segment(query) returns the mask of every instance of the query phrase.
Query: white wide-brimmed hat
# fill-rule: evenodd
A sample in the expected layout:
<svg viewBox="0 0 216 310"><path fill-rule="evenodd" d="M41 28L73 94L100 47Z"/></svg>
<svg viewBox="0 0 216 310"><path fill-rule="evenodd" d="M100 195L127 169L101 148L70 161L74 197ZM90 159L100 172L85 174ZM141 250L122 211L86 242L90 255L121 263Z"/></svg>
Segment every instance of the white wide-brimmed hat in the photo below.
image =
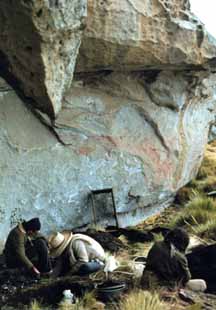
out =
<svg viewBox="0 0 216 310"><path fill-rule="evenodd" d="M72 238L73 234L71 231L64 231L60 232L55 232L49 236L48 240L50 252L50 256L55 257L57 257L61 255L66 248L70 242Z"/></svg>

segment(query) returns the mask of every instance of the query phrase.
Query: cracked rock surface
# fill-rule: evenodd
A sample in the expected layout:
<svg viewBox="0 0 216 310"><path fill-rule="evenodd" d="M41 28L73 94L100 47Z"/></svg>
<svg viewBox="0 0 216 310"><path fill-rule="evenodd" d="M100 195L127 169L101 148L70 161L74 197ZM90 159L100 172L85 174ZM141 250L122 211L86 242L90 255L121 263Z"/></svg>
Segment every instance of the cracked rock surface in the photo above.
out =
<svg viewBox="0 0 216 310"><path fill-rule="evenodd" d="M216 40L208 34L201 23L189 10L189 0L156 0L152 1L134 0L121 0L117 1L109 0L88 0L88 9L87 28L85 29L78 58L76 70L81 72L90 71L96 71L100 69L119 70L140 70L148 68L171 68L178 69L187 68L205 65L210 61L215 58L216 50Z"/></svg>
<svg viewBox="0 0 216 310"><path fill-rule="evenodd" d="M92 211L88 196L91 190L113 187L119 222L122 227L137 223L167 205L177 190L192 179L198 170L208 136L209 125L214 118L216 103L216 76L205 74L160 72L153 77L150 73L110 74L75 76L74 85L66 94L62 109L54 125L45 120L46 126L36 118L3 80L0 85L0 150L1 154L0 163L0 210L1 232L5 231L20 218L28 218L38 215L43 223L43 229L47 231L81 226L92 222ZM106 206L102 200L98 205L97 211L102 224L113 224L113 217L109 202Z"/></svg>
<svg viewBox="0 0 216 310"><path fill-rule="evenodd" d="M103 1L93 0L85 1L60 0L56 1L9 0L0 2L0 50L9 62L8 70L18 81L27 96L36 100L34 107L31 100L17 95L17 90L0 78L0 233L2 237L21 218L40 217L45 231L73 228L92 223L93 217L89 196L91 190L113 188L120 227L135 224L165 207L171 202L177 190L191 180L197 173L208 138L209 129L215 121L216 97L216 77L215 70L216 48L215 39L208 35L202 25L189 11L189 2L185 0L161 0L147 1L135 0ZM115 224L111 203L108 198L103 197L97 201L97 218L104 224Z"/></svg>
<svg viewBox="0 0 216 310"><path fill-rule="evenodd" d="M21 84L20 86L24 91L27 96L35 99L37 107L47 113L50 117L54 118L61 108L63 94L70 85L72 80L76 59L81 41L82 32L85 22L87 0L39 0L35 1L31 0L11 0L9 1L0 1L0 50L8 60L10 66L10 70Z"/></svg>

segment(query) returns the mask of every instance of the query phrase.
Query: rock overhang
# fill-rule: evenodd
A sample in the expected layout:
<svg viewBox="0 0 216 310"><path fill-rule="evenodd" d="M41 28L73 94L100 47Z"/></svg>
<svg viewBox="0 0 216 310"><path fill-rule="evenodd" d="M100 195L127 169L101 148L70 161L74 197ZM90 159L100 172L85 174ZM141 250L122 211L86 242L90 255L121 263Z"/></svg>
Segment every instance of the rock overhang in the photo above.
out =
<svg viewBox="0 0 216 310"><path fill-rule="evenodd" d="M74 72L98 72L102 70L123 71L162 70L208 70L215 67L216 47L216 40L207 33L203 25L190 11L190 5L188 0L177 1L157 0L151 2L136 0L105 1L93 0L72 1L66 0L49 0L31 1L20 0L0 3L0 21L1 25L0 40L0 50L8 60L10 73L20 82L20 87L27 96L34 99L34 106L55 119L61 109L64 95L71 85Z"/></svg>
<svg viewBox="0 0 216 310"><path fill-rule="evenodd" d="M150 3L136 0L121 0L117 3L113 1L104 2L88 0L88 11L87 26L84 32L76 67L76 72L83 72L103 70L103 69L124 71L152 69L173 70L184 70L209 68L216 54L216 41L211 35L207 33L203 25L189 10L189 1L166 1L158 0Z"/></svg>

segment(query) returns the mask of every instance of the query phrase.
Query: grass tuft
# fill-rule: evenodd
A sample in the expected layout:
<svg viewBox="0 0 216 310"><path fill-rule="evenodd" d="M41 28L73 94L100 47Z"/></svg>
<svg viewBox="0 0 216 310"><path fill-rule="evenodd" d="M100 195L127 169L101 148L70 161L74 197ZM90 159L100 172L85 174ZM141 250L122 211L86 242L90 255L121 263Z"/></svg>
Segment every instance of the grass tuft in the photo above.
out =
<svg viewBox="0 0 216 310"><path fill-rule="evenodd" d="M200 303L196 303L196 304L191 305L186 308L186 310L202 310L203 308L201 304Z"/></svg>
<svg viewBox="0 0 216 310"><path fill-rule="evenodd" d="M182 226L186 228L196 234L200 237L204 239L211 240L216 240L216 199L206 196L206 193L216 190L216 142L214 142L207 146L207 147L203 161L198 173L197 178L193 180L185 187L180 190L177 196L177 203L183 207L179 214L171 220L170 227L172 228Z"/></svg>
<svg viewBox="0 0 216 310"><path fill-rule="evenodd" d="M194 196L186 205L182 212L175 217L171 222L170 225L172 228L180 226L194 225L196 226L197 225L204 224L213 219L215 219L216 221L216 205L215 201L211 198L204 196L205 195L195 193Z"/></svg>
<svg viewBox="0 0 216 310"><path fill-rule="evenodd" d="M165 238L164 237L162 233L156 233L158 234L154 233L153 232L154 237L154 241L156 242L161 241Z"/></svg>
<svg viewBox="0 0 216 310"><path fill-rule="evenodd" d="M94 303L98 303L97 302L94 291L90 291L92 292L89 292L84 295L82 300L81 301L82 304L85 309L91 309L92 306L96 304Z"/></svg>
<svg viewBox="0 0 216 310"><path fill-rule="evenodd" d="M216 219L212 219L210 220L209 220L205 223L198 226L194 228L195 233L200 237L204 239L212 240L216 241Z"/></svg>
<svg viewBox="0 0 216 310"><path fill-rule="evenodd" d="M139 291L133 291L121 301L119 306L118 309L121 310L164 310L164 305L160 300L160 299L158 295L159 294L147 292L149 291L137 290Z"/></svg>
<svg viewBox="0 0 216 310"><path fill-rule="evenodd" d="M95 295L94 291L93 291L85 294L82 299L78 300L77 301L75 304L70 304L66 302L61 302L59 305L58 310L81 310L96 309L97 301L95 297Z"/></svg>
<svg viewBox="0 0 216 310"><path fill-rule="evenodd" d="M207 146L204 158L203 160L196 179L192 181L192 186L198 190L203 193L208 193L208 192L216 190L216 142L215 142L208 145Z"/></svg>
<svg viewBox="0 0 216 310"><path fill-rule="evenodd" d="M75 304L70 304L66 302L62 302L61 304L60 302L60 306L59 304L58 310L86 310L83 306L82 302L78 302Z"/></svg>
<svg viewBox="0 0 216 310"><path fill-rule="evenodd" d="M41 304L36 300L33 300L30 305L30 310L42 310L43 308Z"/></svg>

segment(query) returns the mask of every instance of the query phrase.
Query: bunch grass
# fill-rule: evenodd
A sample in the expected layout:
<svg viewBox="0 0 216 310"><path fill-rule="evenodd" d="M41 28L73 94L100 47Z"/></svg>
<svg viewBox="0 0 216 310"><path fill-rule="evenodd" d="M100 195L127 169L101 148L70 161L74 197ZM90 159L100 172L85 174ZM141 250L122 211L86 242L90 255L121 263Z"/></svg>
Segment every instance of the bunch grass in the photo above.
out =
<svg viewBox="0 0 216 310"><path fill-rule="evenodd" d="M158 294L156 293L152 293L147 291L139 290L135 290L130 293L121 301L118 307L118 310L165 310L164 305L161 301Z"/></svg>
<svg viewBox="0 0 216 310"><path fill-rule="evenodd" d="M172 228L176 227L189 226L197 226L205 224L210 221L212 220L216 220L216 202L211 198L199 193L195 192L193 192L193 198L192 196L190 201L186 204L185 208L170 222L170 227Z"/></svg>
<svg viewBox="0 0 216 310"><path fill-rule="evenodd" d="M206 239L210 241L216 241L216 219L210 219L212 220L208 220L206 223L196 226L194 229L195 233L200 237L204 239Z"/></svg>

